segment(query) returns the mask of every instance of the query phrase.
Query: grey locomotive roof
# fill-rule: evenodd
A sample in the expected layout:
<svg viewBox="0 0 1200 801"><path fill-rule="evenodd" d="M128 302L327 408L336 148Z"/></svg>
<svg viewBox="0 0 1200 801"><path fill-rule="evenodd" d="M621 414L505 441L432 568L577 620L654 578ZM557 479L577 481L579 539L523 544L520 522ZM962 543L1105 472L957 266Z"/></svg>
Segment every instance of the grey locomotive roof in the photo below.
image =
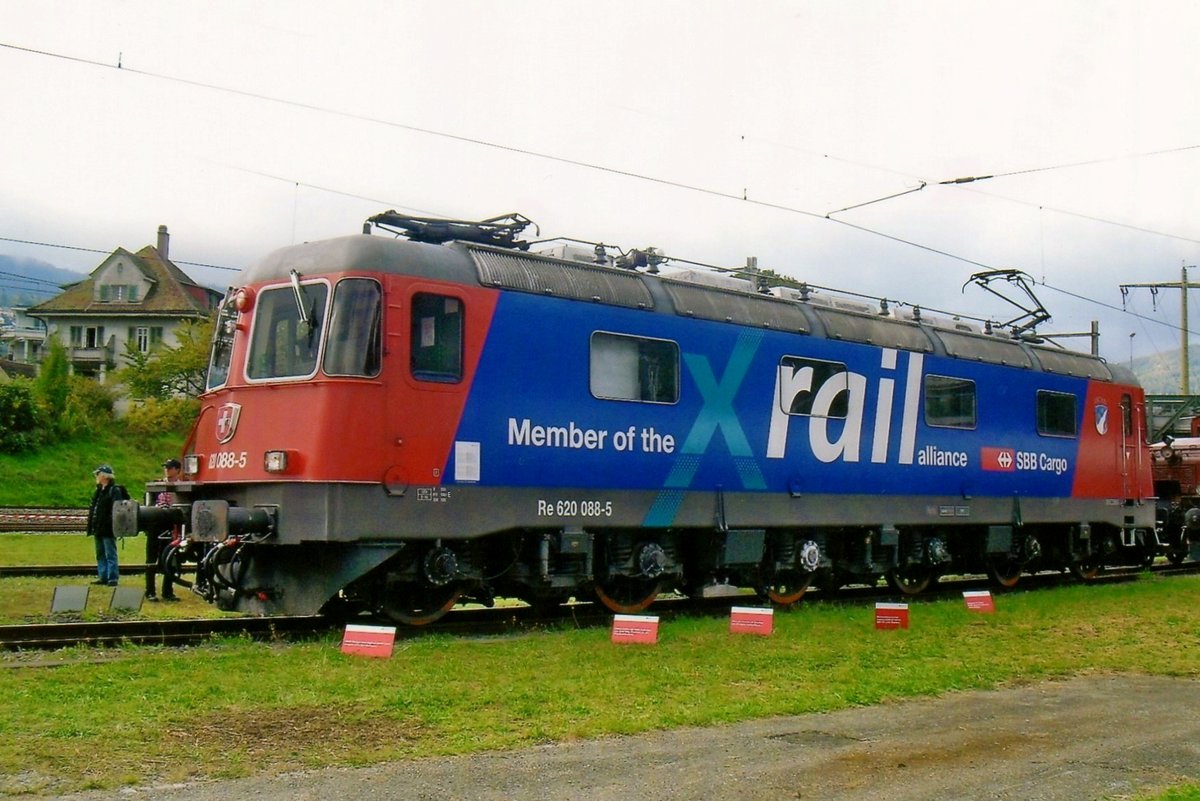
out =
<svg viewBox="0 0 1200 801"><path fill-rule="evenodd" d="M302 275L358 270L409 275L603 304L837 339L1067 375L1136 384L1133 374L1091 355L1027 343L999 335L963 331L924 322L907 320L734 289L719 287L603 265L583 263L509 249L455 242L442 246L376 236L356 235L297 245L276 250L241 275L246 284L287 279L294 268Z"/></svg>

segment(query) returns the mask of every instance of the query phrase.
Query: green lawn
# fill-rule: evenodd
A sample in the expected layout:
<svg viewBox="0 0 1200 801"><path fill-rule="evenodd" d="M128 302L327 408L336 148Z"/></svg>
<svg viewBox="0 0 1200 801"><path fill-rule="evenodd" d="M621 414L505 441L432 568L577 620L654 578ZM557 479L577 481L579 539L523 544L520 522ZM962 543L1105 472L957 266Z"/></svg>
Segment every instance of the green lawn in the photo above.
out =
<svg viewBox="0 0 1200 801"><path fill-rule="evenodd" d="M960 599L913 603L908 631L874 631L869 606L816 602L776 616L776 633L770 638L729 635L726 619L698 617L664 621L658 646L615 646L605 628L548 630L483 640L431 635L401 642L390 661L341 655L338 635L300 644L260 643L237 639L189 649L127 648L2 656L0 673L0 792L56 793L204 777L226 777L336 765L361 765L389 759L473 752L685 726L703 726L773 715L825 711L898 699L1086 673L1126 672L1200 677L1200 619L1195 614L1200 577L1143 577L1134 582L1001 595L994 616L967 613ZM121 748L113 748L114 732L120 732Z"/></svg>
<svg viewBox="0 0 1200 801"><path fill-rule="evenodd" d="M0 533L0 566L51 565L78 565L95 564L94 541L81 532L61 534L34 534ZM138 538L118 541L118 561L125 564L144 563L145 546L144 539Z"/></svg>
<svg viewBox="0 0 1200 801"><path fill-rule="evenodd" d="M30 453L0 455L0 506L86 507L95 485L92 469L103 463L113 466L118 483L125 485L133 498L141 498L145 482L162 477L161 463L168 457L179 457L185 432L171 436L146 437L127 433L117 424L110 431L94 437L51 445Z"/></svg>

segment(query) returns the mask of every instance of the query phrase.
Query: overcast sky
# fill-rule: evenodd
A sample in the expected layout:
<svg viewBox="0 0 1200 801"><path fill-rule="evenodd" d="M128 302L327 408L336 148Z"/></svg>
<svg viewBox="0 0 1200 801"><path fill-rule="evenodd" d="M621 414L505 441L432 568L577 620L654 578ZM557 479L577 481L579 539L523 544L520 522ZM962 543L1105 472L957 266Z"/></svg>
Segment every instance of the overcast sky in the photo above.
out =
<svg viewBox="0 0 1200 801"><path fill-rule="evenodd" d="M549 2L65 2L0 0L0 251L90 273L101 254L13 242L21 240L105 251L153 244L158 224L171 228L171 257L200 282L228 286L237 274L185 262L242 268L280 245L358 232L365 218L386 208L472 219L519 211L539 224L541 237L568 236L632 247L655 246L676 257L733 267L756 255L760 265L806 281L1004 321L1017 313L976 287L960 290L971 274L986 268L1024 269L1054 319L1042 332L1082 331L1100 319L1102 355L1115 360L1178 348L1179 291L1133 290L1123 314L1120 283L1178 281L1182 265L1200 264L1200 16L1197 2L890 2ZM991 180L947 186L938 181L984 174ZM922 187L919 191L846 211L840 209Z"/></svg>

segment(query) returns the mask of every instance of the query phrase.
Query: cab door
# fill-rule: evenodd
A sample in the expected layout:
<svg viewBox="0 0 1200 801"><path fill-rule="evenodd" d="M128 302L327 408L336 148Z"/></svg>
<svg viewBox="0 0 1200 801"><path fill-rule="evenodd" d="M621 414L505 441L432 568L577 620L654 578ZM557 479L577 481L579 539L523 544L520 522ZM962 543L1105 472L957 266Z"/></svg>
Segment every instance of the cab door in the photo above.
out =
<svg viewBox="0 0 1200 801"><path fill-rule="evenodd" d="M1144 409L1141 403L1136 403L1132 395L1128 393L1123 393L1120 401L1121 423L1120 452L1121 468L1125 498L1140 501L1145 498L1141 478L1144 466L1142 462L1144 448L1140 447L1145 438L1144 429Z"/></svg>
<svg viewBox="0 0 1200 801"><path fill-rule="evenodd" d="M495 304L495 292L454 284L396 277L391 283L388 304L394 320L388 331L388 347L392 357L388 416L392 434L392 459L385 478L389 491L399 491L407 485L436 486L455 481L479 482L478 464L469 465L475 443L455 444L455 437Z"/></svg>

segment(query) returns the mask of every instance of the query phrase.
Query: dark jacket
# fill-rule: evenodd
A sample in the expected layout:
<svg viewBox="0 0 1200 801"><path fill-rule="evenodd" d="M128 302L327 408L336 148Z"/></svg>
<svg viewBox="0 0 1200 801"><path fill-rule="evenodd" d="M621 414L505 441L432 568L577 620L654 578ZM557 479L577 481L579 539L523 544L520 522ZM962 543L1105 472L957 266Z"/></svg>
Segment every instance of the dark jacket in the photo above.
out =
<svg viewBox="0 0 1200 801"><path fill-rule="evenodd" d="M113 505L116 500L123 500L128 497L121 486L111 481L106 485L97 484L90 503L87 526L87 535L92 536L113 538Z"/></svg>

